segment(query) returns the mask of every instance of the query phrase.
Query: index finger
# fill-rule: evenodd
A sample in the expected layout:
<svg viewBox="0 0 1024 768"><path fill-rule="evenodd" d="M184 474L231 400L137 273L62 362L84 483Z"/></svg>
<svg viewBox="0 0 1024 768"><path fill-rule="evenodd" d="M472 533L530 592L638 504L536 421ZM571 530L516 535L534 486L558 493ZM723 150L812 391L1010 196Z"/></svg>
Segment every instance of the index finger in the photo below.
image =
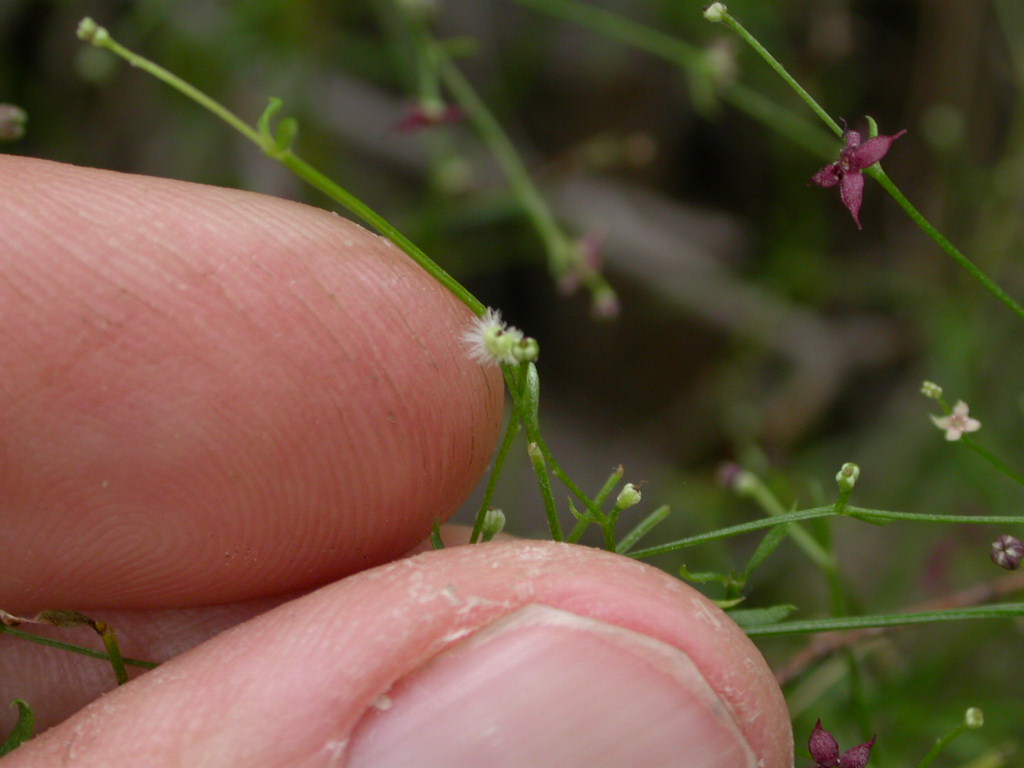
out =
<svg viewBox="0 0 1024 768"><path fill-rule="evenodd" d="M15 612L62 606L159 607L233 601L308 587L384 562L408 550L463 500L483 471L497 436L503 400L500 372L481 368L464 354L458 336L472 314L392 244L329 212L249 193L0 155L0 545L4 561L0 606Z"/></svg>

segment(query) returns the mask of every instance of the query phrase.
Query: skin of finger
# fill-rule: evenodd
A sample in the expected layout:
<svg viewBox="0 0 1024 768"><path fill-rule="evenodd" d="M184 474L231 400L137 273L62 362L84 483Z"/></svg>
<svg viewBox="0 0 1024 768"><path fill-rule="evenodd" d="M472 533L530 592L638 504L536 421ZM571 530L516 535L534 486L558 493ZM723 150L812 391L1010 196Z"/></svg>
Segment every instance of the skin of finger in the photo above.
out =
<svg viewBox="0 0 1024 768"><path fill-rule="evenodd" d="M392 244L329 212L256 194L0 155L0 522L4 559L0 606L16 613L59 607L149 608L221 603L316 586L401 555L458 507L485 468L499 430L503 400L500 371L470 361L459 338L472 314Z"/></svg>
<svg viewBox="0 0 1024 768"><path fill-rule="evenodd" d="M0 734L8 733L14 727L18 714L15 707L4 707L1 703L21 699L32 703L37 731L41 732L66 719L98 697L116 687L116 678L110 664L106 661L0 634ZM258 599L232 604L175 609L137 610L97 610L90 617L104 622L115 630L123 657L157 663L163 663L228 629L305 594L294 593L289 595ZM19 629L43 637L100 651L104 648L95 632L88 627L64 628L27 624ZM451 547L469 544L471 527L447 524L440 527L444 545ZM433 550L427 539L409 551L408 556ZM131 680L144 673L146 669L128 664L126 670ZM514 540L505 534L499 534L500 540Z"/></svg>
<svg viewBox="0 0 1024 768"><path fill-rule="evenodd" d="M460 547L426 553L373 569L317 591L226 632L110 694L5 758L3 768L73 764L82 768L143 763L154 768L176 765L256 765L279 768L342 764L345 747L360 718L390 686L451 645L527 604L543 604L640 632L684 650L725 703L765 768L790 768L793 757L792 735L783 699L764 660L739 628L695 590L656 569L617 555L567 544L517 541Z"/></svg>

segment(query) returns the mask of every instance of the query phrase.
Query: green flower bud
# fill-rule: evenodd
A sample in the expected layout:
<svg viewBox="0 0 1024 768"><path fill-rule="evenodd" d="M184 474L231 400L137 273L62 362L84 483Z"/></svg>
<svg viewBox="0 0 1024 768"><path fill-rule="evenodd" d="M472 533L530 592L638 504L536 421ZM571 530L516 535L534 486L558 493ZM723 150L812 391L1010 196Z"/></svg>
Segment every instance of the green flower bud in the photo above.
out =
<svg viewBox="0 0 1024 768"><path fill-rule="evenodd" d="M493 537L502 531L506 522L506 517L502 510L495 508L488 508L485 513L483 522L481 528L481 541L484 542L490 541Z"/></svg>
<svg viewBox="0 0 1024 768"><path fill-rule="evenodd" d="M99 25L91 17L86 17L81 20L77 29L77 36L82 40L97 46L103 45L109 38L109 33L105 28Z"/></svg>
<svg viewBox="0 0 1024 768"><path fill-rule="evenodd" d="M629 508L634 506L641 501L641 492L633 483L627 483L620 492L617 497L615 505L620 510Z"/></svg>
<svg viewBox="0 0 1024 768"><path fill-rule="evenodd" d="M850 462L843 464L836 476L836 481L841 492L846 492L852 491L860 474L860 469L858 465Z"/></svg>
<svg viewBox="0 0 1024 768"><path fill-rule="evenodd" d="M714 2L703 8L703 14L705 19L711 22L717 23L723 21L727 8L724 3L718 2Z"/></svg>

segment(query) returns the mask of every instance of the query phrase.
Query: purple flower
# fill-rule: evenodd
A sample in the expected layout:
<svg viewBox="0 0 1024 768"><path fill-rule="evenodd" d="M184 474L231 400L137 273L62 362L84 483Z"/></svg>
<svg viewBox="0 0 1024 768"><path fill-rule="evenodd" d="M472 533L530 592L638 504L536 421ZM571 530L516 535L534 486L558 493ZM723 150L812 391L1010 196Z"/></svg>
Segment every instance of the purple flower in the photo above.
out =
<svg viewBox="0 0 1024 768"><path fill-rule="evenodd" d="M903 130L892 136L879 135L861 144L861 133L848 129L844 134L846 144L840 153L839 160L823 168L811 178L812 183L827 189L839 183L841 200L848 209L859 229L862 229L859 216L863 195L864 180L862 171L880 161L887 153L893 142L907 132Z"/></svg>
<svg viewBox="0 0 1024 768"><path fill-rule="evenodd" d="M809 750L818 768L864 768L869 759L870 753L875 741L875 736L869 741L854 747L840 755L837 741L832 734L823 728L819 718L813 730L808 743Z"/></svg>

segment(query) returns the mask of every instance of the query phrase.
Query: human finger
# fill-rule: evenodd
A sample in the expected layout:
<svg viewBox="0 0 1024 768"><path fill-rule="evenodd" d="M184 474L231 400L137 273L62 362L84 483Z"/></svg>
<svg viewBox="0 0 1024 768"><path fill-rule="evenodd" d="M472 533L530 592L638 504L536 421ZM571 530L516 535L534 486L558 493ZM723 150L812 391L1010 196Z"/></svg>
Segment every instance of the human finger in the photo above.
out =
<svg viewBox="0 0 1024 768"><path fill-rule="evenodd" d="M317 585L401 555L457 507L482 473L496 439L502 408L501 374L467 359L458 338L471 313L390 243L326 211L250 193L0 155L0 537L4 559L0 606L16 613L56 607L150 608L236 601Z"/></svg>
<svg viewBox="0 0 1024 768"><path fill-rule="evenodd" d="M792 738L781 694L757 649L728 617L688 586L652 568L620 556L572 545L520 541L452 548L397 561L330 585L225 633L110 694L5 758L4 768L46 768L70 762L81 768L143 764L153 767L201 764L287 768L312 765L383 766L605 767L786 768L792 765Z"/></svg>

